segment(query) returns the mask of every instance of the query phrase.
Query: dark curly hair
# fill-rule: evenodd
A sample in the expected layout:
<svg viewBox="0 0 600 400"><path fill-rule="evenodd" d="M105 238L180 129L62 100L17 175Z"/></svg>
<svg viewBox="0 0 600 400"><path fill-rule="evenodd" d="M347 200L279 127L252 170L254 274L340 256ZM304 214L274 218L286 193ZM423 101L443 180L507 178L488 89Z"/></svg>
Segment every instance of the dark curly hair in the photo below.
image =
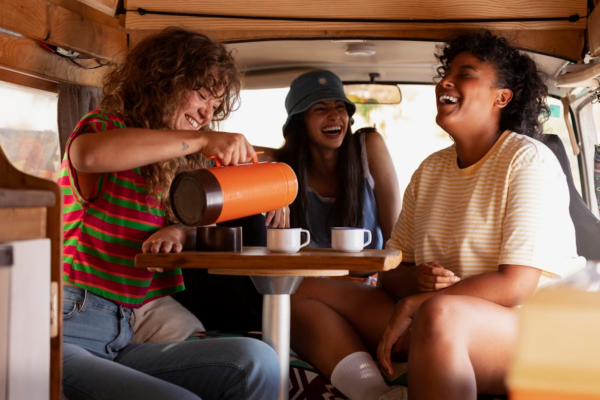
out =
<svg viewBox="0 0 600 400"><path fill-rule="evenodd" d="M462 35L453 40L448 42L441 46L441 54L436 54L436 58L442 64L437 70L439 78L443 77L451 62L459 53L467 51L478 57L481 61L490 63L496 72L497 78L495 83L497 88L510 89L513 93L513 99L501 110L500 125L501 130L509 130L532 137L540 139L543 132L543 123L549 118L550 110L546 102L548 89L545 83L546 76L543 72L539 71L535 62L532 58L509 45L507 38L494 36L489 31L482 34L474 34Z"/></svg>
<svg viewBox="0 0 600 400"><path fill-rule="evenodd" d="M221 44L214 41L202 34L179 28L167 28L162 31L146 38L129 52L124 62L107 75L104 80L104 96L99 107L120 114L128 127L155 129L172 129L172 119L190 90L206 89L215 97L219 91L224 90L223 102L214 112L212 121L217 122L226 118L238 105L241 86L241 74L231 53ZM172 181L177 173L203 167L205 162L202 154L193 154L159 162L145 167L146 189L155 202L165 206L168 219L172 222L177 222L170 206L169 189ZM203 130L213 128L207 125Z"/></svg>

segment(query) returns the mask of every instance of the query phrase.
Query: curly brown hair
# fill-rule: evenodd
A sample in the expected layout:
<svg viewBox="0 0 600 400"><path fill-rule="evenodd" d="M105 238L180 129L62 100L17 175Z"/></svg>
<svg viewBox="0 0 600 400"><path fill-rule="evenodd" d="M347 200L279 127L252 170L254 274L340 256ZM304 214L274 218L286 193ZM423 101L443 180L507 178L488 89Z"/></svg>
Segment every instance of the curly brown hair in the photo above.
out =
<svg viewBox="0 0 600 400"><path fill-rule="evenodd" d="M124 63L118 66L104 78L104 96L99 107L120 114L128 127L165 130L170 129L174 115L191 90L207 89L214 97L223 90L224 94L222 104L214 111L212 123L202 129L214 129L213 123L226 119L238 106L242 78L233 56L223 45L214 41L202 34L179 28L168 28L158 33L147 37L128 53ZM176 174L185 171L204 167L204 157L200 153L160 162L143 167L146 180L146 189L156 204L163 204L167 213L167 218L172 222L177 222L170 205L169 192L170 186Z"/></svg>

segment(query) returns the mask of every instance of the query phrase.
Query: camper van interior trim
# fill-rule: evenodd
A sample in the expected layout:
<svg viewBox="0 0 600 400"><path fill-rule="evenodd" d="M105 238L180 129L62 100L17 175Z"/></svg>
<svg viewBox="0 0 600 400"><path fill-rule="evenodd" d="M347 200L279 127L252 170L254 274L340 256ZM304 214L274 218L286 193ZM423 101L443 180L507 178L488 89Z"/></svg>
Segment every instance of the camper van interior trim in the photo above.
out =
<svg viewBox="0 0 600 400"><path fill-rule="evenodd" d="M570 113L570 103L569 98L570 97L566 96L560 99L563 106L563 116L569 135L570 140L574 155L577 156L580 154L580 147L575 134L574 129L571 122Z"/></svg>
<svg viewBox="0 0 600 400"><path fill-rule="evenodd" d="M555 87L595 87L600 86L600 79L598 78L600 75L600 63L595 64L588 64L586 68L580 70L559 75L555 79Z"/></svg>
<svg viewBox="0 0 600 400"><path fill-rule="evenodd" d="M155 11L138 8L137 11L141 17L148 14L155 15L208 18L260 20L297 22L336 22L359 23L416 23L481 23L516 22L538 22L561 21L567 21L574 23L585 17L580 17L579 14L574 14L567 17L520 18L494 18L472 19L376 19L354 18L319 18L297 17L283 17L240 15L226 15L159 11Z"/></svg>
<svg viewBox="0 0 600 400"><path fill-rule="evenodd" d="M367 43L352 43L348 45L348 46L345 52L346 55L357 56L370 56L375 55L376 51L373 44Z"/></svg>

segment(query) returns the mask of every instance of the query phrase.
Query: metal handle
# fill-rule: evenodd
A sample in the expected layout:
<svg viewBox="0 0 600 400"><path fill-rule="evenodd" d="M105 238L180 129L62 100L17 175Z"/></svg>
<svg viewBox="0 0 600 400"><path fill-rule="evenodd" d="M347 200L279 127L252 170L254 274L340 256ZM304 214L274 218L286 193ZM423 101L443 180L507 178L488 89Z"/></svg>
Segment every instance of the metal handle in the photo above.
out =
<svg viewBox="0 0 600 400"><path fill-rule="evenodd" d="M260 154L264 154L264 151L258 151L260 152L255 152L255 154L252 158L253 164L257 164L259 163L258 158L257 156ZM218 157L214 156L211 156L207 159L214 159L215 161L215 166L218 167L222 167L222 165L221 161Z"/></svg>
<svg viewBox="0 0 600 400"><path fill-rule="evenodd" d="M4 245L6 246L0 246L0 267L12 267L13 265L14 260L13 255L13 246L9 245Z"/></svg>

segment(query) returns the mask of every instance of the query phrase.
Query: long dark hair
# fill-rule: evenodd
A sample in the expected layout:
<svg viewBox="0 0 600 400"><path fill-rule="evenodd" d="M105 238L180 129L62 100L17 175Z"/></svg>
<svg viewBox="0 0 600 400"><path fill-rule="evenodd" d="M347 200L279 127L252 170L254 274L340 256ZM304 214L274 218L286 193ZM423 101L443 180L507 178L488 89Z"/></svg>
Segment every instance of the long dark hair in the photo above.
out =
<svg viewBox="0 0 600 400"><path fill-rule="evenodd" d="M496 87L510 89L513 93L513 99L501 110L500 127L502 131L506 129L538 139L542 139L543 125L551 113L546 101L548 90L544 82L546 77L544 73L539 71L534 60L526 54L511 46L505 38L494 36L489 31L482 34L475 34L463 35L442 45L441 54L435 56L442 65L438 69L439 78L443 76L451 61L460 53L466 51L470 52L482 61L489 62L495 70L497 76Z"/></svg>
<svg viewBox="0 0 600 400"><path fill-rule="evenodd" d="M341 146L337 166L337 184L336 197L332 214L327 220L328 226L334 223L347 227L363 227L363 217L362 212L364 201L364 173L361 158L361 148L358 134L353 134L349 125ZM297 176L299 185L298 196L290 206L290 222L292 227L308 228L306 217L308 202L308 170L313 161L310 151L307 129L304 119L304 112L292 117L284 132L285 143L282 148L278 149L275 154L276 159L291 166Z"/></svg>

